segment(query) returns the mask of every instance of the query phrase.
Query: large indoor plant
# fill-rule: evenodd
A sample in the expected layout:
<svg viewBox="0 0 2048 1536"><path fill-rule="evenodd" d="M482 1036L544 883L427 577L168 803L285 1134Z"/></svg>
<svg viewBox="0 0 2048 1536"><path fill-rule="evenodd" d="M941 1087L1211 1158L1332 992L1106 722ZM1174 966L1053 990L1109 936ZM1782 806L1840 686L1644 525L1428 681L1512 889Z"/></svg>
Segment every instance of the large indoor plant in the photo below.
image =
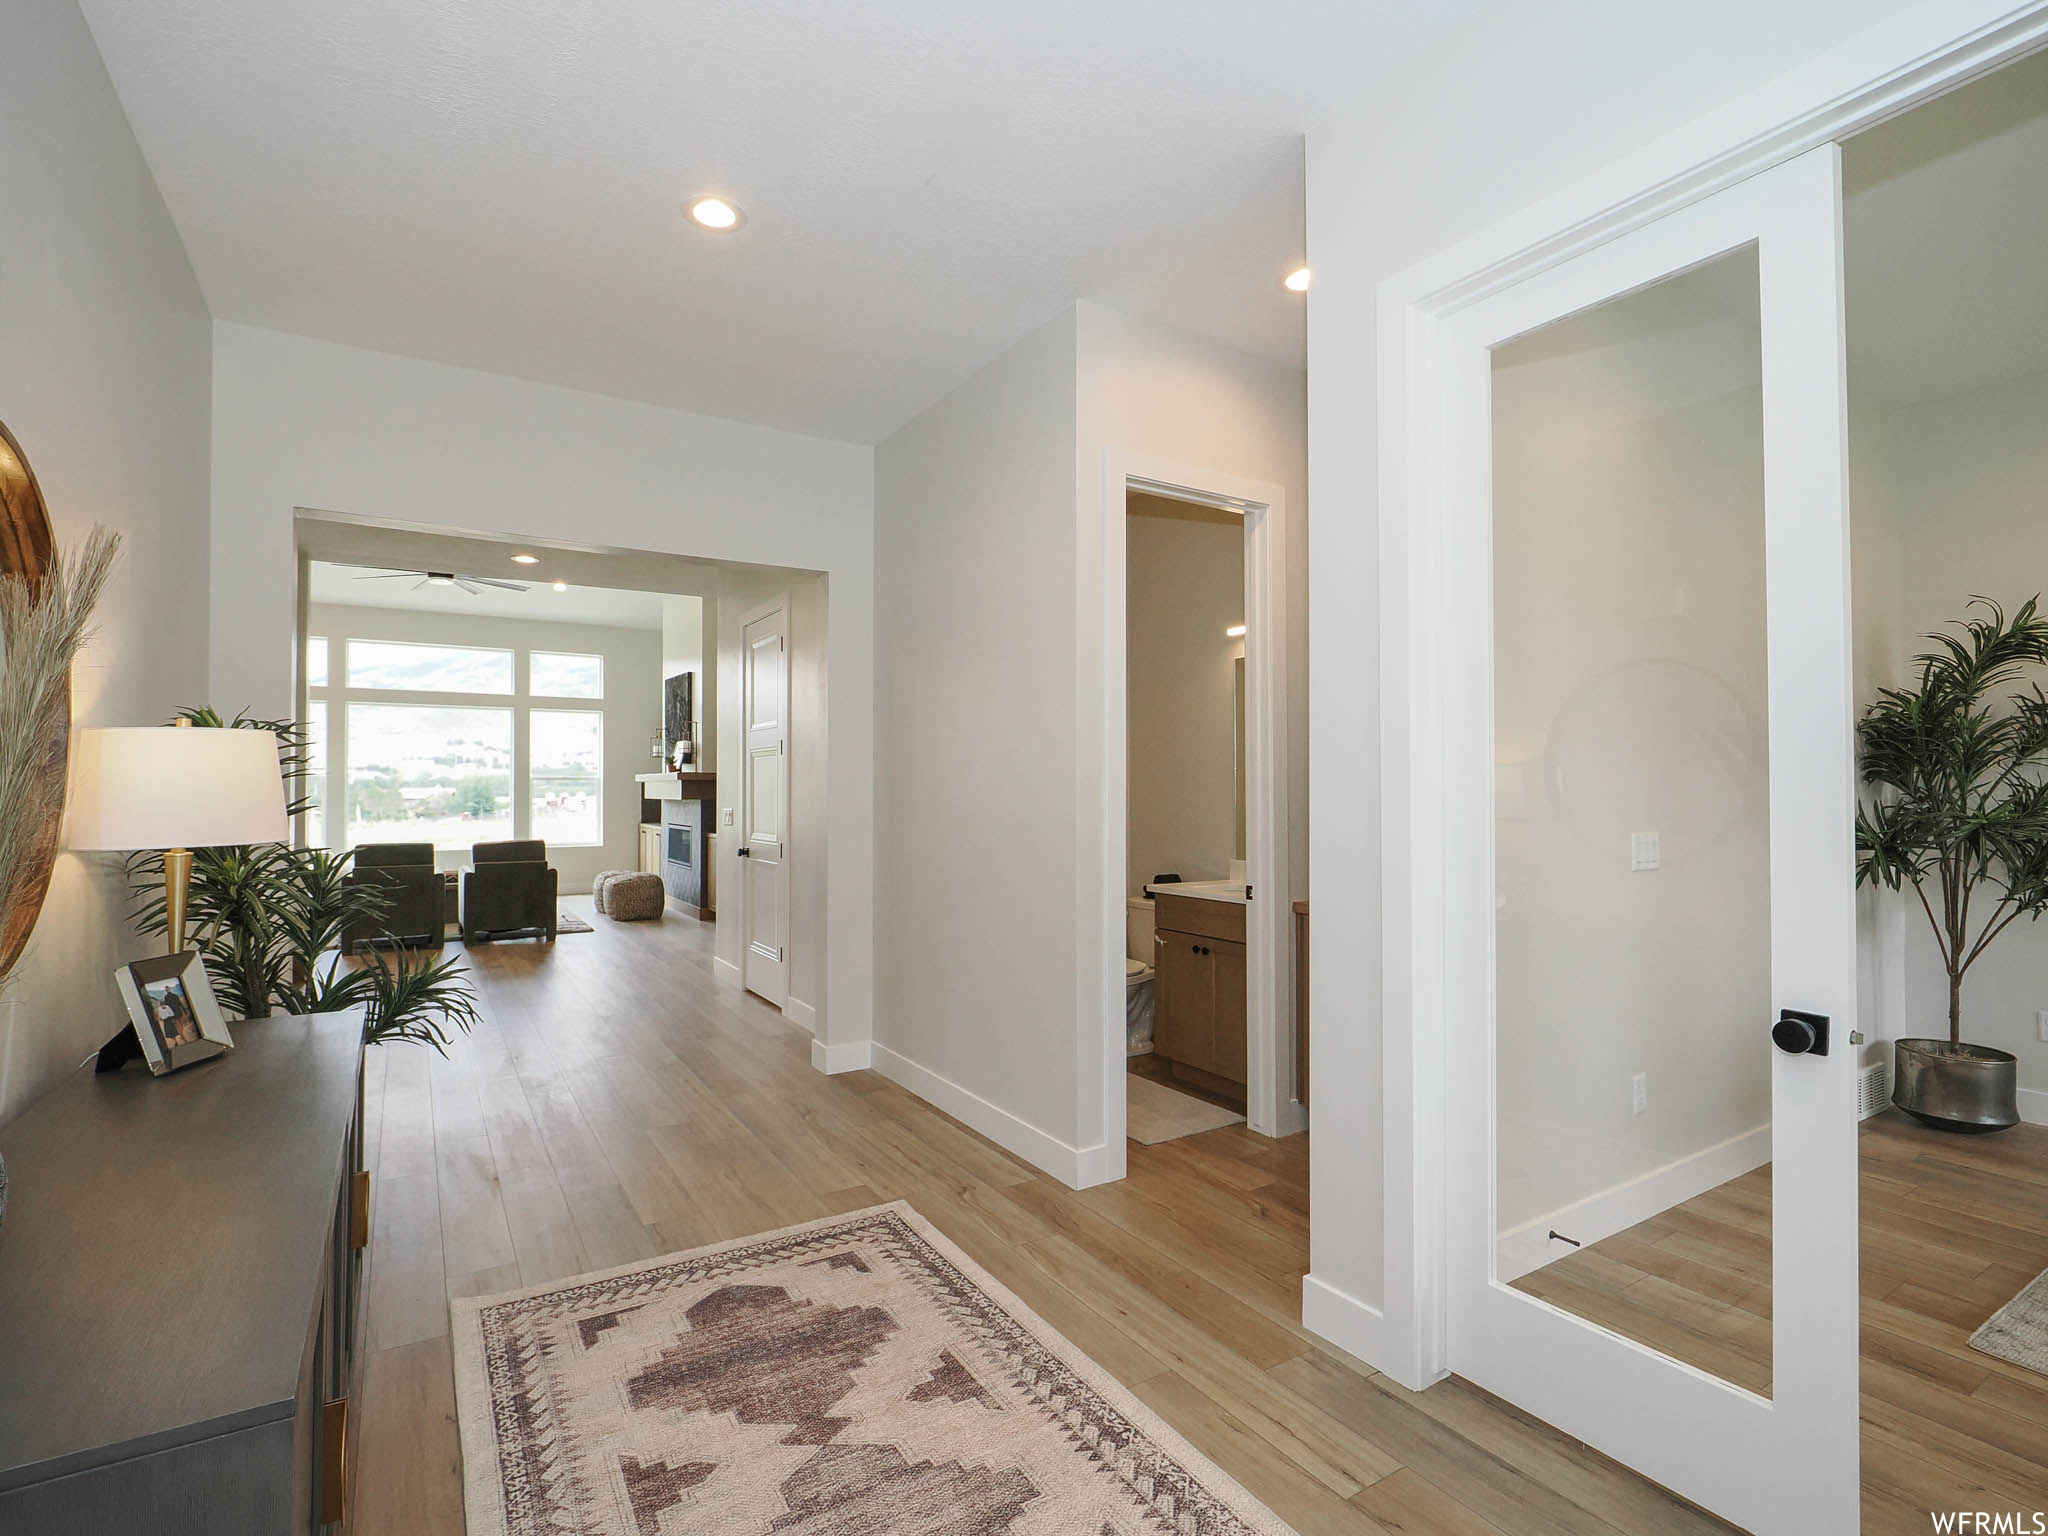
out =
<svg viewBox="0 0 2048 1536"><path fill-rule="evenodd" d="M1991 1131L2017 1124L2016 1059L2007 1052L1963 1041L1962 996L1965 976L1995 940L2020 919L2036 920L2048 905L2048 696L2027 676L2048 662L2048 620L2039 615L2037 596L2008 615L1990 599L1972 599L1973 616L1928 637L1937 648L1915 659L1916 680L1911 687L1883 690L1859 722L1860 773L1872 792L1860 801L1857 817L1858 882L1913 890L1935 936L1948 982L1948 1036L1897 1041L1894 1103L1925 1123L1955 1130Z"/></svg>
<svg viewBox="0 0 2048 1536"><path fill-rule="evenodd" d="M351 966L338 949L343 931L359 919L375 923L387 904L376 887L347 880L352 854L271 844L194 849L187 922L224 1010L242 1019L266 1016L275 1008L303 1014L365 1006L365 1040L408 1040L441 1048L479 1019L461 962L398 947ZM210 708L187 708L178 716L201 728L256 728L276 734L290 813L296 815L308 806L306 734L295 722L237 717L229 722ZM166 934L160 854L137 854L130 864L138 927L148 933Z"/></svg>

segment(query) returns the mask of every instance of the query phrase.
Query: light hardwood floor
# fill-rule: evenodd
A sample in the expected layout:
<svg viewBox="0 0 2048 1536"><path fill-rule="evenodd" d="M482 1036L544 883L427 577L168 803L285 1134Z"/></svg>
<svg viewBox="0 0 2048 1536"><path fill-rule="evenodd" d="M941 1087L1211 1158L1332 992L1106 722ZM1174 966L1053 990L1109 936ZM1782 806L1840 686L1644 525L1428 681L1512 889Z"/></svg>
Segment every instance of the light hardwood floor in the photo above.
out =
<svg viewBox="0 0 2048 1536"><path fill-rule="evenodd" d="M1924 1128L1894 1109L1865 1122L1861 1134L1863 1529L1867 1536L1928 1532L1931 1508L2033 1513L2048 1507L2048 1378L1977 1352L1966 1343L1971 1333L2048 1266L2048 1129L2025 1125L1991 1137L1959 1137ZM1755 1392L1771 1390L1771 1174L1767 1165L1517 1281L1518 1288Z"/></svg>
<svg viewBox="0 0 2048 1536"><path fill-rule="evenodd" d="M446 1300L532 1284L902 1197L1302 1532L1479 1536L1689 1536L1731 1528L1457 1379L1414 1395L1325 1351L1299 1328L1299 1287L1307 1257L1307 1138L1270 1142L1237 1127L1154 1147L1132 1146L1126 1181L1078 1194L1048 1179L874 1073L825 1078L810 1069L807 1038L712 970L709 928L672 915L662 924L610 924L546 947L511 941L472 954L487 1022L444 1061L417 1047L380 1047L370 1055L369 1129L374 1178L370 1326L354 1519L357 1536L452 1536L464 1529Z"/></svg>

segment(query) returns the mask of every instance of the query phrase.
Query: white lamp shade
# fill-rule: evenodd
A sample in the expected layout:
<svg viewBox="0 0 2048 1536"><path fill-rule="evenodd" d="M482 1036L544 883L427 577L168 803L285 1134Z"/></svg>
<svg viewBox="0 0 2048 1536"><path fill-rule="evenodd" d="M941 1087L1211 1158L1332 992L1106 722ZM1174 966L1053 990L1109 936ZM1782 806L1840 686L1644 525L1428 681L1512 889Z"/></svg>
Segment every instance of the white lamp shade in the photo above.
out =
<svg viewBox="0 0 2048 1536"><path fill-rule="evenodd" d="M129 851L282 842L290 835L276 735L262 730L196 727L86 728L74 748L66 842L71 849Z"/></svg>

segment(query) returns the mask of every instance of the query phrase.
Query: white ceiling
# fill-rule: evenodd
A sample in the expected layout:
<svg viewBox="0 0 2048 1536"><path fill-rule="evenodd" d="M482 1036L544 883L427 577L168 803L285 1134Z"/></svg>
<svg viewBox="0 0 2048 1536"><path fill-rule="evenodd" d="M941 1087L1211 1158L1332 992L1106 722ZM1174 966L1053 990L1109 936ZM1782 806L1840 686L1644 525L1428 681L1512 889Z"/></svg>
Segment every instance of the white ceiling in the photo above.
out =
<svg viewBox="0 0 2048 1536"><path fill-rule="evenodd" d="M489 572L496 579L524 582L523 593L488 587L472 595L452 586L424 585L414 573L315 561L310 562L309 596L311 603L587 624L658 631L663 627L661 594L572 585L557 593L548 580L530 580L514 572Z"/></svg>
<svg viewBox="0 0 2048 1536"><path fill-rule="evenodd" d="M1847 307L1851 387L1897 405L1927 401L2048 369L2048 53L2042 53L1882 125L1847 143L1844 153Z"/></svg>
<svg viewBox="0 0 2048 1536"><path fill-rule="evenodd" d="M1477 0L1031 0L1025 3L630 0L83 0L83 7L217 317L854 441L876 441L1077 297L1096 298L1299 366L1302 302L1278 286L1303 245L1302 132L1327 112L1416 63ZM680 213L685 198L714 189L738 201L751 222L727 237L698 232Z"/></svg>

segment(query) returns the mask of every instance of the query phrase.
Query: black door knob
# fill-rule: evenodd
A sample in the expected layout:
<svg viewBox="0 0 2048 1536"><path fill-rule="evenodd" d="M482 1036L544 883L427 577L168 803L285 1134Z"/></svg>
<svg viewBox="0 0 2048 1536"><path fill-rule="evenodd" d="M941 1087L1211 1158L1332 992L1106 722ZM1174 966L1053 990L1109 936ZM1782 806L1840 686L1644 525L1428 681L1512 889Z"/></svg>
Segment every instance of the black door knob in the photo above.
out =
<svg viewBox="0 0 2048 1536"><path fill-rule="evenodd" d="M750 849L743 845L736 850L736 856L741 858L750 857Z"/></svg>
<svg viewBox="0 0 2048 1536"><path fill-rule="evenodd" d="M1773 1043L1782 1051L1791 1055L1806 1054L1824 1056L1828 1054L1829 1016L1795 1010L1782 1010L1771 1031Z"/></svg>

